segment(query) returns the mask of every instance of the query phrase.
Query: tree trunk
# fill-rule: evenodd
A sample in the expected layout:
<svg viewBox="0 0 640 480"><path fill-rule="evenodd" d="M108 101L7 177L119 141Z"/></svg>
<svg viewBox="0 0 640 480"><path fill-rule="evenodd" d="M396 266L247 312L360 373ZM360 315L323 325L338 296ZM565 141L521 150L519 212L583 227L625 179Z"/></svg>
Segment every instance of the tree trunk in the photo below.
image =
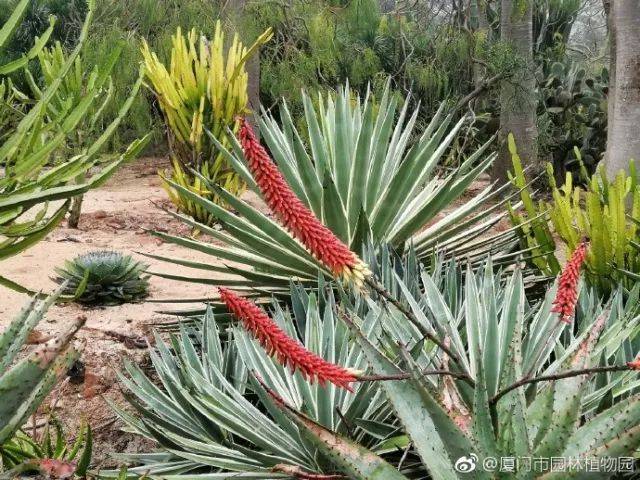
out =
<svg viewBox="0 0 640 480"><path fill-rule="evenodd" d="M477 0L472 3L473 14L477 17L477 29L475 32L475 42L474 55L477 56L480 50L486 48L487 43L490 41L490 26L487 17L486 6L486 0ZM486 76L486 69L482 64L476 61L473 65L474 86L477 88L480 87Z"/></svg>
<svg viewBox="0 0 640 480"><path fill-rule="evenodd" d="M390 13L394 11L396 7L396 0L379 0L379 5L381 13L384 14Z"/></svg>
<svg viewBox="0 0 640 480"><path fill-rule="evenodd" d="M612 0L603 0L603 5L607 21L607 26L609 53L610 58L609 63L609 79L607 99L607 117L608 121L607 130L607 145L612 145L611 135L614 129L613 123L614 119L615 91L615 81L616 57L615 50L615 26L613 22L613 15L611 11ZM608 152L605 151L604 159L605 165L608 164Z"/></svg>
<svg viewBox="0 0 640 480"><path fill-rule="evenodd" d="M259 50L247 61L246 68L248 76L248 96L249 106L254 113L259 114L260 108L260 55Z"/></svg>
<svg viewBox="0 0 640 480"><path fill-rule="evenodd" d="M613 100L612 113L608 119L608 139L606 159L605 164L608 175L612 177L620 170L628 170L630 159L640 161L640 4L639 0L611 0L609 15L613 29L610 33L612 37L611 44L612 50L611 54L612 64L615 68L613 79L614 88L610 90L609 99Z"/></svg>
<svg viewBox="0 0 640 480"><path fill-rule="evenodd" d="M259 48L247 62L245 66L248 76L248 86L247 90L249 107L256 116L260 113L260 52ZM247 0L233 0L228 4L231 8L229 15L236 26L242 25L241 19L244 13L243 11ZM247 47L250 42L244 37L243 41ZM250 116L248 119L251 124L253 124L253 120ZM238 34L242 37L240 30Z"/></svg>
<svg viewBox="0 0 640 480"><path fill-rule="evenodd" d="M523 65L514 75L502 82L500 96L501 109L500 114L500 145L499 154L492 171L492 177L497 180L507 180L507 171L511 170L511 160L506 141L509 134L513 134L518 148L519 153L525 166L537 165L537 137L536 114L537 100L535 92L536 85L534 73L532 27L532 0L501 0L501 40L508 43L513 47L515 53L522 59Z"/></svg>

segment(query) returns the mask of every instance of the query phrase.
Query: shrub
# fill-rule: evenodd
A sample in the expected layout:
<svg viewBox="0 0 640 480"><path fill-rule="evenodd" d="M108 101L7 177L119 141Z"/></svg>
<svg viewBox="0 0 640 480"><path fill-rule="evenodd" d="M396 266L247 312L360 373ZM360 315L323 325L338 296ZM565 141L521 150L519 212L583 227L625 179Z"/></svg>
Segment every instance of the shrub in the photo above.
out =
<svg viewBox="0 0 640 480"><path fill-rule="evenodd" d="M46 236L64 217L70 205L70 199L87 191L106 181L122 163L135 157L144 146L148 138L134 141L119 158L99 158L98 154L126 114L142 82L141 77L133 87L129 99L120 108L118 116L92 144L77 155L59 160L55 168L48 169L55 155L71 138L75 129L97 99L100 89L96 86L84 92L82 100L52 118L48 114L62 85L66 81L79 54L87 35L93 13L93 3L89 2L89 9L78 44L75 48L58 67L57 74L52 75L50 84L39 93L35 103L3 138L0 148L0 163L2 167L0 181L0 260L19 253ZM24 67L30 58L38 54L44 46L49 35L45 35L36 44L30 53L0 68L5 73ZM7 24L8 32L18 24L28 5L28 0L22 0ZM77 178L97 167L97 171L85 181L76 182ZM49 205L55 205L55 211L50 213ZM2 101L11 101L12 97L5 96ZM24 215L31 210L31 215Z"/></svg>
<svg viewBox="0 0 640 480"><path fill-rule="evenodd" d="M640 232L638 222L640 218L640 188L636 181L635 165L631 164L629 175L622 171L612 180L608 179L603 168L599 168L591 177L585 175L586 183L584 187L574 184L573 175L567 171L563 186L557 186L552 166L548 165L547 174L552 196L550 201L533 202L513 140L510 140L514 169L512 181L521 190L521 197L525 206L525 213L510 212L513 225L518 227L522 247L531 252L529 262L546 275L556 275L559 270L559 262L556 256L556 244L554 238L559 238L565 245L568 254L572 253L584 238L589 239L591 246L586 262L586 278L589 284L595 286L602 294L609 295L619 284L631 288L640 274ZM580 161L580 153L576 148L575 154Z"/></svg>
<svg viewBox="0 0 640 480"><path fill-rule="evenodd" d="M567 171L572 172L577 180L588 180L578 177L581 166L593 174L606 148L608 71L605 67L595 75L588 76L585 70L574 64L564 64L556 62L551 65L541 89L544 108L542 122L548 119L548 125L546 134L549 138L541 145L542 153L552 155L556 178L562 178Z"/></svg>
<svg viewBox="0 0 640 480"><path fill-rule="evenodd" d="M192 174L192 168L214 185L221 186L234 195L240 194L244 187L240 177L229 166L223 156L205 133L206 128L224 145L228 145L227 128L237 131L236 116L246 113L248 103L246 62L257 49L272 36L268 30L247 50L235 35L231 46L225 46L221 23L217 22L211 41L193 29L184 37L179 27L172 40L171 63L168 69L150 49L147 43L143 41L142 53L151 85L165 117L172 156L173 173L164 173L163 179L167 177L180 186L217 203L219 199L215 192L209 191L202 179ZM180 211L207 225L212 224L213 218L196 203L165 182L170 197Z"/></svg>

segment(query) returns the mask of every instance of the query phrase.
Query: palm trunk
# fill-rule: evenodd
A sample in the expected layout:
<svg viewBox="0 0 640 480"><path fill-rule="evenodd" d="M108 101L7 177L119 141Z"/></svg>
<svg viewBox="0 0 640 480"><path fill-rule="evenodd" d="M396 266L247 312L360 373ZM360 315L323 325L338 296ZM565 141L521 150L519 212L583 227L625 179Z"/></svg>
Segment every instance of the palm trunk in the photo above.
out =
<svg viewBox="0 0 640 480"><path fill-rule="evenodd" d="M537 138L536 113L537 101L535 91L536 86L533 61L532 18L532 0L502 0L501 29L502 40L512 45L515 53L521 58L524 63L523 67L512 76L502 82L500 97L501 108L500 115L500 146L499 155L492 172L492 178L499 180L506 180L508 172L511 168L511 160L506 141L508 135L513 134L521 157L525 165L537 165Z"/></svg>
<svg viewBox="0 0 640 480"><path fill-rule="evenodd" d="M608 124L608 140L605 164L607 173L611 177L621 170L628 170L630 159L640 161L640 136L639 132L640 114L640 2L636 0L612 0L610 4L609 23L612 28L610 32L611 42L612 76L609 96L610 100Z"/></svg>

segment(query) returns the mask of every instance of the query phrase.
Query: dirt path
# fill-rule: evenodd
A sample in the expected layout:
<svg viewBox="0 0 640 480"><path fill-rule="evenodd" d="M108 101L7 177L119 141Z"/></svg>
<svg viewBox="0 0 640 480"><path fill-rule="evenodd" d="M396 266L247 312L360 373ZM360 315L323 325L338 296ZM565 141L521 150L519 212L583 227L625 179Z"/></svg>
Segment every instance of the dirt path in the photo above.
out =
<svg viewBox="0 0 640 480"><path fill-rule="evenodd" d="M170 271L175 274L194 274L191 269L178 267L147 258L134 252L152 253L211 263L216 261L207 255L164 243L145 231L150 229L189 235L189 229L163 211L159 205L170 207L156 173L164 159L143 159L124 168L105 186L86 195L79 230L70 229L63 225L50 234L47 238L23 254L2 262L1 274L33 290L50 291L56 286L50 277L54 276L54 268L77 255L95 249L113 249L132 254L150 265L152 271ZM97 309L86 309L72 304L52 307L37 329L44 335L60 330L77 315L86 315L87 321L86 328L77 336L85 345L82 359L86 366L84 382L74 385L66 383L58 394L52 394L52 399L57 398L56 415L71 428L76 428L81 417L86 417L95 431L95 461L109 463L107 452L122 452L150 449L152 445L143 446L139 439L119 432L119 422L113 423L114 415L104 401L105 397L121 403L121 397L115 374L125 358L144 364L148 355L146 349L127 348L124 344L111 337L91 329L108 330L128 335L143 336L150 333L149 325L172 320L172 316L156 312L176 309L179 305L147 302ZM151 299L176 298L196 298L212 295L212 288L201 285L179 282L151 277ZM29 298L0 287L0 328L4 327Z"/></svg>

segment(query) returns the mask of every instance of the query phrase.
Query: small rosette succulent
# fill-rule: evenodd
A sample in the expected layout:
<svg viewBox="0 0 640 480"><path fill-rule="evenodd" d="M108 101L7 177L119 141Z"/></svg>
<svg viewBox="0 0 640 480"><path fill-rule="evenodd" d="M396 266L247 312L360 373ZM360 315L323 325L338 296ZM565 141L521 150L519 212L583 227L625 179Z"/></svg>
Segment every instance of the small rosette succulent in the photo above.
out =
<svg viewBox="0 0 640 480"><path fill-rule="evenodd" d="M147 270L149 266L137 261L130 256L118 252L104 250L106 251L94 251L78 256L71 261L66 261L64 267L54 269L59 276L56 281L61 284L68 281L64 294L75 296L78 303L93 305L115 305L139 301L148 295L149 286Z"/></svg>

